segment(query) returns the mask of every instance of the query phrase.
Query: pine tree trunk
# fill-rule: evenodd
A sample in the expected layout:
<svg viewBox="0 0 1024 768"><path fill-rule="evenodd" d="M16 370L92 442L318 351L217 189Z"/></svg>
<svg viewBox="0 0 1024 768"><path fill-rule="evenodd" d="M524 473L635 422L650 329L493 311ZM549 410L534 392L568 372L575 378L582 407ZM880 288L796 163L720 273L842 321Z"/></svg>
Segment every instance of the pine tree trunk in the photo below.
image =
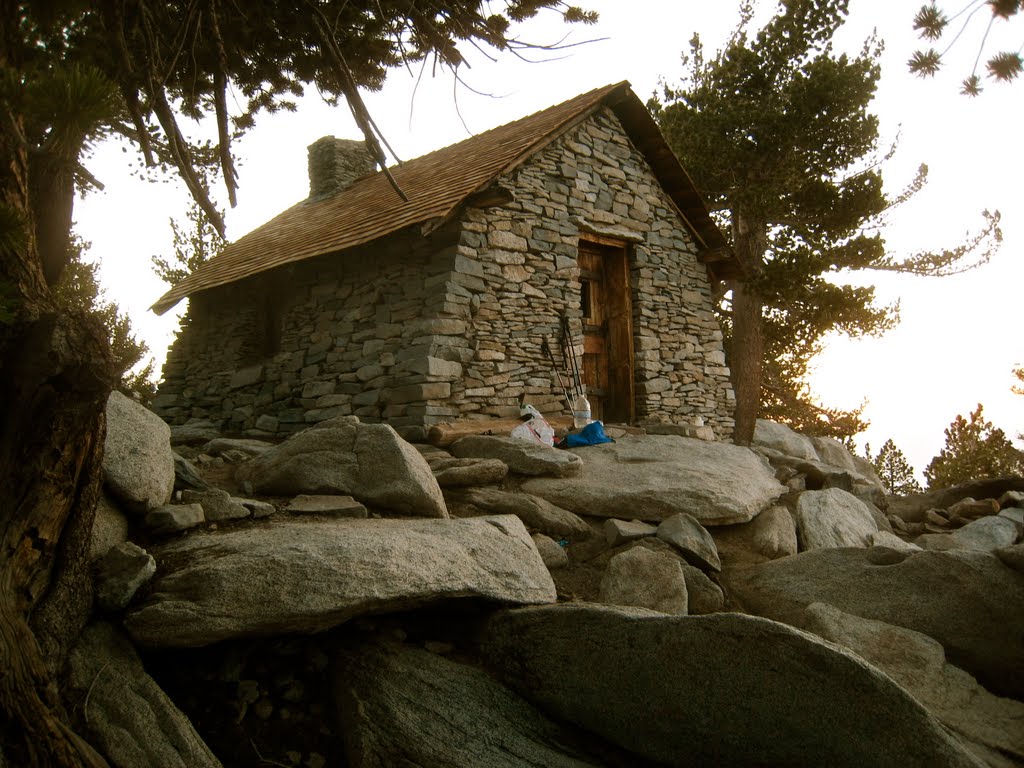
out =
<svg viewBox="0 0 1024 768"><path fill-rule="evenodd" d="M4 371L0 392L6 413L0 438L0 712L7 726L0 735L7 758L16 765L98 766L106 763L68 727L54 680L64 653L80 629L92 601L87 580L67 578L82 573L89 538L80 532L91 529L101 471L105 400L110 387L109 350L99 324L49 314L5 327L0 345L0 366ZM39 616L50 616L40 637L34 630Z"/></svg>
<svg viewBox="0 0 1024 768"><path fill-rule="evenodd" d="M732 306L733 332L730 366L736 400L733 441L739 445L750 445L760 409L764 353L764 342L762 326L762 303L759 295L748 284L738 283L733 286Z"/></svg>
<svg viewBox="0 0 1024 768"><path fill-rule="evenodd" d="M84 317L66 317L54 308L37 247L23 121L7 101L0 138L0 398L5 412L0 423L0 756L13 766L105 766L105 761L68 726L53 673L91 606L87 580L81 578L100 478L104 431L104 405L113 380L109 345L101 325ZM0 0L0 68L18 65L20 3ZM86 584L84 591L73 589L75 581Z"/></svg>
<svg viewBox="0 0 1024 768"><path fill-rule="evenodd" d="M732 215L734 251L746 277L732 285L732 336L729 362L736 401L733 441L739 445L750 445L761 404L765 349L763 323L763 299L757 285L757 280L762 271L767 238L767 229L765 224L747 219L738 208Z"/></svg>

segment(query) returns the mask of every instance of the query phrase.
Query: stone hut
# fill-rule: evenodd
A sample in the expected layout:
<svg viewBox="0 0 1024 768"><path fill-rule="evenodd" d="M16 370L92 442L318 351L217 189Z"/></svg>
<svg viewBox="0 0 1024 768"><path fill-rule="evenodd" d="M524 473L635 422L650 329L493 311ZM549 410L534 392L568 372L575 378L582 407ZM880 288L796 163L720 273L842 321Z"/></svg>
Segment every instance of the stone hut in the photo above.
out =
<svg viewBox="0 0 1024 768"><path fill-rule="evenodd" d="M309 147L311 196L241 238L160 298L152 308L160 314L188 296L190 305L166 361L154 409L172 425L207 419L229 432L283 436L330 417L355 413L362 421L385 421L407 436L418 436L432 424L460 419L515 416L522 398L546 413L566 412L562 386L579 370L597 417L613 423L692 423L701 418L721 439L732 436L733 393L712 301L718 281L735 276L736 262L691 182L628 82L605 87L390 169L404 201L359 144L326 137Z"/></svg>

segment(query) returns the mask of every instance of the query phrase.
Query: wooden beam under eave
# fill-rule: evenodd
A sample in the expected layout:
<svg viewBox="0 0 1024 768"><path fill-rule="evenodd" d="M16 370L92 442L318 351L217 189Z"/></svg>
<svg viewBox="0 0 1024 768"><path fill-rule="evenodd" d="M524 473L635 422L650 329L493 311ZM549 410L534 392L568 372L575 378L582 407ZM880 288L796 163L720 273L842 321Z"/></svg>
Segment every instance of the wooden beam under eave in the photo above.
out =
<svg viewBox="0 0 1024 768"><path fill-rule="evenodd" d="M699 261L708 264L732 260L734 256L730 247L726 246L718 246L700 250L697 255Z"/></svg>
<svg viewBox="0 0 1024 768"><path fill-rule="evenodd" d="M730 246L718 246L699 250L697 257L698 261L704 264L715 279L722 281L742 279L744 274Z"/></svg>
<svg viewBox="0 0 1024 768"><path fill-rule="evenodd" d="M515 200L514 192L510 189L497 184L488 187L467 197L465 203L466 207L485 208L507 205Z"/></svg>

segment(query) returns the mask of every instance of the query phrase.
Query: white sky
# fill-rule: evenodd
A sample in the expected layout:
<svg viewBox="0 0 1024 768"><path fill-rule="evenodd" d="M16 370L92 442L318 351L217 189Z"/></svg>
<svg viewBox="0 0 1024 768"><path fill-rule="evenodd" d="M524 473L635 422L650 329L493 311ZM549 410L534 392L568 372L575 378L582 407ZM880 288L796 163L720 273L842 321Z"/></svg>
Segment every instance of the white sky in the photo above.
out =
<svg viewBox="0 0 1024 768"><path fill-rule="evenodd" d="M958 413L966 415L981 401L987 418L1013 436L1024 430L1024 397L1011 394L1012 367L1024 361L1024 343L1017 330L1024 269L1024 197L1018 188L1024 165L1018 133L1024 117L1024 81L1012 86L990 83L981 97L971 100L958 95L958 82L970 72L984 25L986 10L954 49L942 75L926 82L909 75L904 64L919 44L910 24L918 1L880 3L876 0L852 0L849 20L839 39L840 47L855 54L874 26L886 44L882 79L875 105L885 146L900 134L899 151L883 171L891 193L909 182L920 162L930 165L930 182L923 192L892 217L886 240L896 252L949 247L980 226L982 209L1002 210L1004 243L990 264L966 275L939 279L867 274L883 303L900 302L902 325L881 339L833 340L818 362L812 385L825 403L852 407L866 399L870 429L856 439L877 449L891 436L919 472L944 445L943 431ZM607 38L561 52L558 59L529 65L506 53L493 63L477 55L462 78L487 97L453 86L452 78L425 74L414 99L415 72L394 71L382 93L366 95L370 112L401 159L407 159L468 137L462 119L473 133L506 123L601 85L628 79L641 100L654 93L660 77L674 83L681 75L679 57L694 32L699 32L710 54L724 41L738 19L738 0L576 0L601 15L598 25L566 27L552 17L527 23L521 36L532 42L553 43L569 32L571 42ZM109 299L118 303L161 364L184 304L159 319L147 309L167 289L151 271L150 256L172 253L168 217L182 218L189 199L179 182L143 182L128 171L139 158L112 143L99 147L87 165L107 186L77 203L76 230L93 244L91 256L102 261L101 278ZM307 195L306 147L323 135L359 138L346 106L330 110L314 95L302 100L296 113L259 117L256 128L234 148L240 161L239 206L227 212L228 238L235 239ZM1014 50L1020 45L1021 23L994 28L989 45L996 50L1000 37ZM775 3L762 1L760 12L770 13Z"/></svg>

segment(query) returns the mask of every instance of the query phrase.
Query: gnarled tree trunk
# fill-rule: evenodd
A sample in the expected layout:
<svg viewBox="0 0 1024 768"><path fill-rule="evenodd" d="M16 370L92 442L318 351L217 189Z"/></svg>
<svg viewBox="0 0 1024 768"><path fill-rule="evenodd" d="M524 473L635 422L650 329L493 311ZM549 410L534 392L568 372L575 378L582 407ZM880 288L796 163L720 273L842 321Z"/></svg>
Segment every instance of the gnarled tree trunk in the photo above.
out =
<svg viewBox="0 0 1024 768"><path fill-rule="evenodd" d="M100 480L104 426L103 407L110 387L109 356L105 335L97 324L49 314L5 327L0 348L0 366L4 370L0 391L6 412L0 437L0 712L6 724L2 736L3 750L15 765L105 766L105 762L67 726L54 675L70 642L81 628L92 602L88 579L81 579Z"/></svg>
<svg viewBox="0 0 1024 768"><path fill-rule="evenodd" d="M105 332L96 320L61 315L54 307L37 246L23 122L14 103L4 100L0 147L0 401L4 406L0 425L0 750L10 764L39 766L103 766L107 763L68 726L53 674L88 611L91 596L74 592L73 585L83 566L100 477L104 431L104 405L112 383L112 362ZM0 68L18 64L19 3L0 0Z"/></svg>

